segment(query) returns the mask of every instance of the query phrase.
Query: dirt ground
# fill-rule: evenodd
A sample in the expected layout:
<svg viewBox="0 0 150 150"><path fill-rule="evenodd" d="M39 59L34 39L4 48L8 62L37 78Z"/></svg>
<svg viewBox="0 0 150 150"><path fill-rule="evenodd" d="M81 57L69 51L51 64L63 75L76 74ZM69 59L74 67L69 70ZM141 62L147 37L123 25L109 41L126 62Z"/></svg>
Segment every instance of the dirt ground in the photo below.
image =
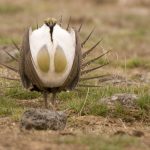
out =
<svg viewBox="0 0 150 150"><path fill-rule="evenodd" d="M115 136L125 136L125 135L133 137L137 137L139 141L147 150L150 145L149 141L150 139L150 130L148 126L143 124L142 122L136 122L132 124L128 124L124 123L121 119L116 119L99 117L91 116L85 116L75 117L75 116L68 119L73 121L68 123L66 128L62 131L33 131L35 130L29 131L22 130L19 128L19 124L18 122L14 122L9 118L1 118L0 125L0 149L3 150L20 150L18 149L27 150L25 149L32 150L50 150L48 149L54 150L73 149L86 150L91 149L85 144L84 144L69 141L68 139L71 139L75 141L80 139L77 138L81 137L94 135L98 135L103 136L107 138L111 138ZM139 147L135 148L131 146L127 148L130 150L138 149L142 149ZM99 149L98 146L97 149Z"/></svg>

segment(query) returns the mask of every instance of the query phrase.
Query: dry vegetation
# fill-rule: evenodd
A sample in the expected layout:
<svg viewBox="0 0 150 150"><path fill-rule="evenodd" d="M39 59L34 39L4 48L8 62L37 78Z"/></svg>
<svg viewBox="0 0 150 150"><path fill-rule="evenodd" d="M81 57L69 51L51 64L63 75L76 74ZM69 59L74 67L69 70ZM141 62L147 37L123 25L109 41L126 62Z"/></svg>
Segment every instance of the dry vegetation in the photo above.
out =
<svg viewBox="0 0 150 150"><path fill-rule="evenodd" d="M102 64L109 60L110 64L98 71L102 74L110 74L110 78L115 75L120 77L119 82L111 78L104 82L96 80L92 81L103 86L95 89L89 89L85 88L78 91L67 93L61 93L58 97L58 109L67 110L68 116L68 121L66 129L60 132L48 131L20 131L19 126L19 118L23 111L31 107L43 107L42 96L38 93L32 93L22 89L19 83L4 80L0 80L0 150L19 149L29 149L33 150L48 149L52 149L56 150L63 149L95 150L99 149L110 150L118 150L122 149L135 150L150 149L150 72L150 49L150 4L149 0L137 0L139 1L122 0L57 0L57 2L53 0L32 1L26 0L0 0L0 61L6 61L5 56L2 56L2 48L12 52L14 48L11 41L13 39L20 45L22 37L25 28L31 25L35 27L37 23L41 24L44 19L48 17L54 17L59 19L62 14L64 16L63 27L71 15L72 17L72 26L78 27L83 20L84 22L81 37L82 40L89 33L91 28L96 27L96 30L90 41L86 46L88 48L101 38L104 38L101 44L97 49L94 54L100 53L109 49L113 50L110 54L95 63ZM111 96L116 93L133 93L138 95L138 100L135 108L125 107L116 103L115 108L111 109L107 105L100 103L100 99L106 97ZM0 66L0 73L7 74L11 76L15 75Z"/></svg>

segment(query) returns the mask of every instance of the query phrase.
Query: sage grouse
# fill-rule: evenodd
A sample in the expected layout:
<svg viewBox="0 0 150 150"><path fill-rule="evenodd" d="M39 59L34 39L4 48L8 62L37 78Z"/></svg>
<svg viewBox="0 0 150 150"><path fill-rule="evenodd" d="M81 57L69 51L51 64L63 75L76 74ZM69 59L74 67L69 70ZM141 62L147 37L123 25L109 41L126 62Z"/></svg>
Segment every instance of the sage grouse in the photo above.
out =
<svg viewBox="0 0 150 150"><path fill-rule="evenodd" d="M101 41L99 41L88 50L82 52L81 50L89 39L93 32L93 29L83 42L80 42L79 35L80 31L82 27L82 23L78 30L70 28L70 19L68 23L66 30L61 27L61 22L57 23L56 19L52 18L44 20L44 24L33 31L31 28L27 28L24 35L21 49L18 47L14 41L14 44L19 51L20 55L19 60L6 51L5 52L16 61L18 61L19 66L19 70L16 69L5 64L1 63L1 65L18 73L22 83L23 87L32 91L38 91L42 93L44 97L45 105L46 109L48 106L47 97L49 93L52 93L51 105L55 105L55 99L56 93L63 91L68 91L72 90L76 88L76 86L81 87L98 87L98 85L84 84L86 83L82 81L89 81L90 79L94 79L102 77L104 75L93 76L87 77L87 74L96 70L102 67L108 63L88 68L88 66L108 53L108 51L103 53L96 57L86 61L86 57L92 52ZM15 80L15 79L10 78L3 76L3 78Z"/></svg>

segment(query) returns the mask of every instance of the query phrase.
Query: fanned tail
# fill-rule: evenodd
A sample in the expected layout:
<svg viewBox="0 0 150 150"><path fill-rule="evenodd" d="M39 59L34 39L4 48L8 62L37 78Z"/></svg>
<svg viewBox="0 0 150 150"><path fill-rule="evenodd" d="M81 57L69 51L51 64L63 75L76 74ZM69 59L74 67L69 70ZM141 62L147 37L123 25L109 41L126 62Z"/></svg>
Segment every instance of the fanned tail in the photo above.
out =
<svg viewBox="0 0 150 150"><path fill-rule="evenodd" d="M95 51L99 45L102 41L102 39L99 40L99 41L95 43L92 47L87 50L86 50L82 53L81 68L80 78L78 84L77 83L77 88L84 87L84 88L91 87L95 87L97 88L102 86L96 83L98 82L93 82L93 81L98 79L100 82L100 78L101 79L108 76L109 75L101 73L99 74L95 74L98 69L100 69L109 64L109 62L107 61L102 64L99 64L95 63L96 61L101 59L110 52L110 50L102 53L95 57L92 57L95 55L93 55ZM3 78L8 80L21 81L19 77L19 70L6 64L0 63L0 65L16 73L18 76L17 78L2 76L0 76L0 78ZM91 31L83 41L81 44L82 49L86 49L85 46L86 44L89 40L93 34L93 33L95 29L94 27ZM16 61L17 63L19 62L19 58L16 58L16 57L12 55L8 52L4 50L7 55L12 58L12 60ZM15 41L12 40L12 42L15 47L18 51L20 54L21 52L21 48L17 45ZM83 28L83 22L82 22L77 29L78 33L80 33L82 28ZM66 29L67 31L70 27L71 21L71 17L70 17L67 24ZM61 15L60 18L58 22L60 26L62 26L63 18ZM37 27L38 29L38 25L37 23Z"/></svg>

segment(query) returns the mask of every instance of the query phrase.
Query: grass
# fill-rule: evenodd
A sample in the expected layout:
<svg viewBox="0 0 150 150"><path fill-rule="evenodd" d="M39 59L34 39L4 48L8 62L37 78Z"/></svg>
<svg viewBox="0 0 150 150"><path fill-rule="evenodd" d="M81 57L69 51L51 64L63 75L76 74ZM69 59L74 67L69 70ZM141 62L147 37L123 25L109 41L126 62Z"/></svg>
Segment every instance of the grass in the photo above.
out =
<svg viewBox="0 0 150 150"><path fill-rule="evenodd" d="M134 57L132 58L126 61L128 62L125 64L121 64L121 65L124 69L126 67L131 69L136 68L143 68L148 69L150 66L150 62L147 60L145 60L141 58L137 57Z"/></svg>
<svg viewBox="0 0 150 150"><path fill-rule="evenodd" d="M112 117L121 118L127 121L130 120L143 120L148 118L150 112L148 108L150 107L150 98L148 94L149 93L149 89L147 86L143 87L138 87L134 86L128 87L118 86L120 87L110 86L104 86L104 87L96 89L90 89L89 93L87 97L86 102L85 101L87 90L88 89L83 89L79 92L62 93L59 95L59 99L63 100L63 105L60 107L63 109L68 109L68 108L72 110L77 114L80 112L82 107L83 107L83 109L81 115L87 115L104 116L104 117L108 116ZM101 98L108 97L113 95L117 93L134 93L138 95L140 97L139 98L136 103L137 103L136 106L135 110L132 108L128 108L118 103L115 104L115 108L111 108L106 105L107 104L101 103Z"/></svg>
<svg viewBox="0 0 150 150"><path fill-rule="evenodd" d="M0 97L0 117L4 117L8 116L12 118L13 119L18 121L20 119L20 115L21 115L24 109L23 107L19 107L17 104L15 99L13 99L5 97Z"/></svg>
<svg viewBox="0 0 150 150"><path fill-rule="evenodd" d="M17 12L23 11L23 7L11 4L1 4L0 7L0 14L10 14L8 15L12 14L19 13Z"/></svg>
<svg viewBox="0 0 150 150"><path fill-rule="evenodd" d="M68 145L74 144L80 146L78 147L83 146L84 148L84 146L88 147L89 150L121 150L128 149L129 147L133 147L138 149L140 148L144 148L145 146L141 144L139 144L139 139L133 137L127 136L129 135L117 136L119 135L109 137L103 136L84 135L83 137L83 135L79 137L69 136L71 137L62 137L55 139L55 142L60 145L64 143ZM149 147L145 148L148 149L148 148Z"/></svg>
<svg viewBox="0 0 150 150"><path fill-rule="evenodd" d="M138 100L137 103L139 107L143 110L150 110L150 95L148 94L144 94L146 95L142 95Z"/></svg>
<svg viewBox="0 0 150 150"><path fill-rule="evenodd" d="M21 42L18 37L12 37L8 36L10 37L5 36L1 36L0 34L0 44L3 45L12 45L12 40L16 42L14 43L18 43L17 44Z"/></svg>
<svg viewBox="0 0 150 150"><path fill-rule="evenodd" d="M26 90L18 85L19 84L14 84L17 85L12 88L7 89L5 92L5 96L10 98L17 99L21 100L24 99L28 100L38 98L40 95L40 93L36 92L31 92L27 90Z"/></svg>
<svg viewBox="0 0 150 150"><path fill-rule="evenodd" d="M12 42L10 38L4 37L0 37L0 44L2 45L6 45L4 44L8 45L6 44L11 44Z"/></svg>
<svg viewBox="0 0 150 150"><path fill-rule="evenodd" d="M118 86L114 86L108 85L110 86L106 86L99 88L91 88L87 94L88 90L89 89L85 88L78 92L77 91L69 92L70 93L62 92L62 93L58 95L58 100L59 98L62 102L59 107L63 110L68 109L72 110L75 114L86 115L105 116L103 117L109 116L119 118L123 118L121 119L127 120L131 118L140 120L147 119L149 115L150 111L150 97L148 93L150 89L146 86L140 87L133 86L129 87ZM16 102L16 100L28 100L35 99L42 95L36 92L30 92L20 88L17 84L15 88L8 89L4 92L4 96L1 100L0 102L1 112L0 114L3 115L15 116L15 113L18 114L18 108ZM101 98L103 98L111 96L117 93L133 93L138 94L139 98L137 102L137 107L134 112L131 107L131 109L127 108L118 103L115 104L115 108L112 109L105 104L101 102ZM23 109L25 108L21 105L19 109Z"/></svg>

